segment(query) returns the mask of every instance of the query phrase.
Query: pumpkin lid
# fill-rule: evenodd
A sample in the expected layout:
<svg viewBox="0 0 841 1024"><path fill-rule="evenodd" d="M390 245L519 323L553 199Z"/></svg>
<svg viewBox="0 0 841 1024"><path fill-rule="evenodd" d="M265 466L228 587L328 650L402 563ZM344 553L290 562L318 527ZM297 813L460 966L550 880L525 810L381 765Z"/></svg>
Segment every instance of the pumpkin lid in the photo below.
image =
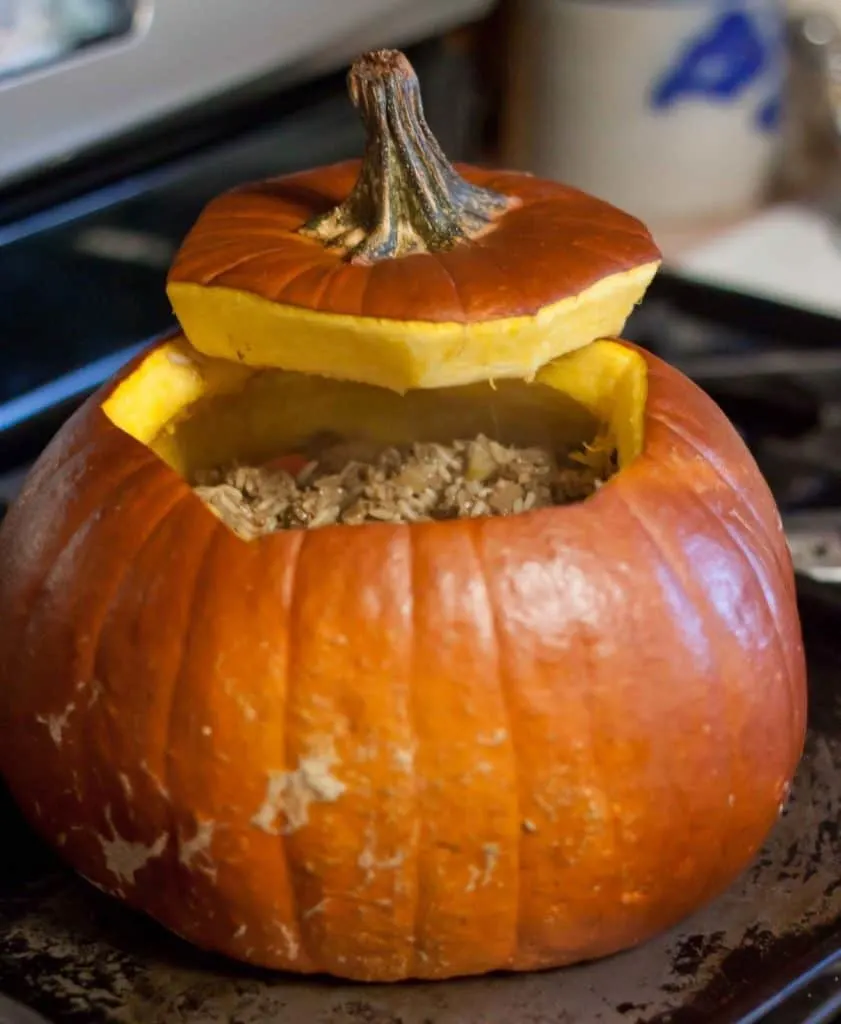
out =
<svg viewBox="0 0 841 1024"><path fill-rule="evenodd" d="M400 390L451 385L500 377L530 377L549 360L601 337L617 336L659 266L660 254L647 228L633 217L582 191L525 174L449 164L425 121L417 78L407 58L399 51L379 51L362 56L349 72L349 92L367 131L364 158L241 187L210 202L187 237L170 272L168 290L175 313L194 347L209 355L382 385Z"/></svg>

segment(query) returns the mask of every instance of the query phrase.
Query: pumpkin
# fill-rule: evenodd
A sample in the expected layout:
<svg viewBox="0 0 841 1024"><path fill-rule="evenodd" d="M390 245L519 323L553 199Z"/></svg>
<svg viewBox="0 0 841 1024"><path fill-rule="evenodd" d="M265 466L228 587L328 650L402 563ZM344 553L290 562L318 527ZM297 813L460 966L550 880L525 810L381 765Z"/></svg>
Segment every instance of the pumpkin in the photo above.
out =
<svg viewBox="0 0 841 1024"><path fill-rule="evenodd" d="M241 190L210 205L175 264L170 293L185 329L151 346L75 414L40 457L0 532L0 771L32 825L86 878L201 947L264 967L382 981L555 967L625 949L672 925L722 891L751 860L776 820L801 754L805 725L804 663L791 562L774 500L740 437L709 398L673 368L632 344L599 336L621 322L658 262L653 242L633 219L569 189L522 176L449 168L428 135L406 59L389 53L364 57L351 72L352 92L373 122L363 169L341 166ZM488 429L529 444L549 435L577 441L605 432L615 442L620 469L587 501L506 516L279 531L246 543L210 512L189 484L196 470L234 459L284 459L316 430L395 440L452 438Z"/></svg>

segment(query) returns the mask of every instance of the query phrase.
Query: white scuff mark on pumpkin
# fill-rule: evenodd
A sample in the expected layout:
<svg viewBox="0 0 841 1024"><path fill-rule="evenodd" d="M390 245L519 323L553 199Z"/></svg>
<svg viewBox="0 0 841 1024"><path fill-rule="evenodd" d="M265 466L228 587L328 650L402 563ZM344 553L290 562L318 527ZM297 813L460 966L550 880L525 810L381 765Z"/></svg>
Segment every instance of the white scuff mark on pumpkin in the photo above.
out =
<svg viewBox="0 0 841 1024"><path fill-rule="evenodd" d="M293 962L297 960L300 954L300 944L289 926L280 923L276 926L283 940L284 946L283 952L289 961Z"/></svg>
<svg viewBox="0 0 841 1024"><path fill-rule="evenodd" d="M468 869L468 882L464 892L472 892L480 888L486 887L491 881L499 860L500 854L499 844L494 843L487 843L482 846L482 853L483 863L481 867L470 865Z"/></svg>
<svg viewBox="0 0 841 1024"><path fill-rule="evenodd" d="M263 805L250 821L253 826L271 835L289 835L308 824L311 806L315 803L335 803L347 789L346 785L332 773L332 769L338 762L332 738L324 737L313 742L309 753L299 759L298 768L292 771L270 772ZM279 818L283 819L282 824L277 823Z"/></svg>
<svg viewBox="0 0 841 1024"><path fill-rule="evenodd" d="M534 803L543 811L551 822L556 822L556 812L555 808L547 798L540 794L533 794Z"/></svg>
<svg viewBox="0 0 841 1024"><path fill-rule="evenodd" d="M212 736L213 731L212 726L206 725L202 727L201 732L203 736L208 737Z"/></svg>
<svg viewBox="0 0 841 1024"><path fill-rule="evenodd" d="M206 821L197 822L195 834L189 840L179 836L179 849L178 854L179 862L185 867L191 870L197 858L202 858L203 862L197 866L215 880L218 871L210 858L210 851L216 826L215 821Z"/></svg>
<svg viewBox="0 0 841 1024"><path fill-rule="evenodd" d="M371 742L366 744L359 744L356 749L356 760L359 762L369 762L375 760L378 755L378 748L376 743Z"/></svg>
<svg viewBox="0 0 841 1024"><path fill-rule="evenodd" d="M522 828L525 833L533 834L537 832L537 827L534 822L529 819L525 819L522 823Z"/></svg>
<svg viewBox="0 0 841 1024"><path fill-rule="evenodd" d="M37 722L46 726L52 740L56 747L61 747L63 734L69 723L69 719L76 708L75 702L71 701L62 713L36 717Z"/></svg>
<svg viewBox="0 0 841 1024"><path fill-rule="evenodd" d="M160 796L165 800L169 801L170 797L167 789L156 774L150 770L145 760L140 762L140 768L145 773L152 783Z"/></svg>
<svg viewBox="0 0 841 1024"><path fill-rule="evenodd" d="M476 770L479 774L488 775L492 773L494 768L493 763L486 761L481 761L476 764Z"/></svg>
<svg viewBox="0 0 841 1024"><path fill-rule="evenodd" d="M133 795L133 789L131 781L126 774L120 772L118 777L122 788L127 799L132 799Z"/></svg>
<svg viewBox="0 0 841 1024"><path fill-rule="evenodd" d="M384 857L378 856L376 849L377 842L375 831L370 826L366 833L366 843L357 859L358 867L365 872L365 885L370 884L376 872L395 870L403 865L405 858L405 853L399 850L390 856Z"/></svg>
<svg viewBox="0 0 841 1024"><path fill-rule="evenodd" d="M242 938L245 934L247 930L247 924L241 924L236 930L233 935L234 939L238 939Z"/></svg>
<svg viewBox="0 0 841 1024"><path fill-rule="evenodd" d="M622 905L629 906L634 906L646 902L648 897L645 893L637 890L623 892L620 896L620 901Z"/></svg>
<svg viewBox="0 0 841 1024"><path fill-rule="evenodd" d="M508 739L508 731L503 728L499 728L490 733L481 734L477 735L477 743L483 746L494 747L502 745Z"/></svg>
<svg viewBox="0 0 841 1024"><path fill-rule="evenodd" d="M103 694L104 688L101 682L96 679L88 680L84 679L78 681L76 685L76 692L82 694L86 689L88 692L88 698L87 705L88 709L94 706Z"/></svg>
<svg viewBox="0 0 841 1024"><path fill-rule="evenodd" d="M414 769L415 759L415 750L411 748L398 747L394 747L392 753L394 762L397 767L404 772L409 773Z"/></svg>
<svg viewBox="0 0 841 1024"><path fill-rule="evenodd" d="M325 898L302 913L302 920L307 920L316 915L324 912L327 902L326 898Z"/></svg>
<svg viewBox="0 0 841 1024"><path fill-rule="evenodd" d="M612 816L619 821L627 815L622 804L616 802L609 804L606 795L598 790L591 787L586 786L581 788L581 794L587 800L586 814L587 820L594 823L607 821Z"/></svg>
<svg viewBox="0 0 841 1024"><path fill-rule="evenodd" d="M235 696L235 700L242 713L243 716L247 721L252 722L257 719L257 714L256 710L245 698L242 694L238 693Z"/></svg>
<svg viewBox="0 0 841 1024"><path fill-rule="evenodd" d="M166 848L169 838L165 831L150 845L128 841L119 835L112 821L111 809L108 805L105 810L105 818L111 833L110 839L101 835L97 836L102 849L107 871L122 884L134 885L136 873L141 870L151 861L160 856Z"/></svg>
<svg viewBox="0 0 841 1024"><path fill-rule="evenodd" d="M228 677L223 680L222 686L225 694L234 701L242 713L244 718L249 721L254 721L257 717L257 713L255 709L248 701L244 695L239 691L239 681L230 677ZM217 657L217 669L222 663L223 659ZM270 646L264 642L258 646L265 648Z"/></svg>

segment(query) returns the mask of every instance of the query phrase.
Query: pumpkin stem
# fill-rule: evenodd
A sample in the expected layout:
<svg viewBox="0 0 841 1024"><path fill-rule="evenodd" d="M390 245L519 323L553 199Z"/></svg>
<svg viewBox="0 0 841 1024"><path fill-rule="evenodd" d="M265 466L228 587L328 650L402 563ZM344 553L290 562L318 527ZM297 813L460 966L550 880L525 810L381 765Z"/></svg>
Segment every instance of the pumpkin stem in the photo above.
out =
<svg viewBox="0 0 841 1024"><path fill-rule="evenodd" d="M424 118L418 78L405 54L395 50L383 50L365 54L354 63L347 78L350 98L359 111L366 131L366 143L360 176L347 199L331 211L305 224L301 232L322 242L326 247L339 250L350 263L365 264L412 254L441 251L485 233L504 212L517 204L517 200L466 182L447 160Z"/></svg>

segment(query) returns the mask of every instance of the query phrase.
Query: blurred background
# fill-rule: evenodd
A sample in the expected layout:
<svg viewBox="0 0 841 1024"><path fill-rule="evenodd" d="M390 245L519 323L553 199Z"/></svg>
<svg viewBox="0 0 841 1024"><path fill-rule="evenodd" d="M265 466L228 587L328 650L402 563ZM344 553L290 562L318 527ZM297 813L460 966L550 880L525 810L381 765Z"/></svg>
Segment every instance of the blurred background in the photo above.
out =
<svg viewBox="0 0 841 1024"><path fill-rule="evenodd" d="M12 496L26 467L72 408L142 345L173 323L163 284L173 252L208 198L241 182L359 154L362 134L345 93L345 66L363 49L393 45L407 50L421 77L428 119L452 158L522 168L584 188L646 219L665 253L664 269L627 332L680 366L720 401L751 445L782 506L801 568L828 580L841 575L841 93L841 0L591 0L110 0L0 0L0 500Z"/></svg>

